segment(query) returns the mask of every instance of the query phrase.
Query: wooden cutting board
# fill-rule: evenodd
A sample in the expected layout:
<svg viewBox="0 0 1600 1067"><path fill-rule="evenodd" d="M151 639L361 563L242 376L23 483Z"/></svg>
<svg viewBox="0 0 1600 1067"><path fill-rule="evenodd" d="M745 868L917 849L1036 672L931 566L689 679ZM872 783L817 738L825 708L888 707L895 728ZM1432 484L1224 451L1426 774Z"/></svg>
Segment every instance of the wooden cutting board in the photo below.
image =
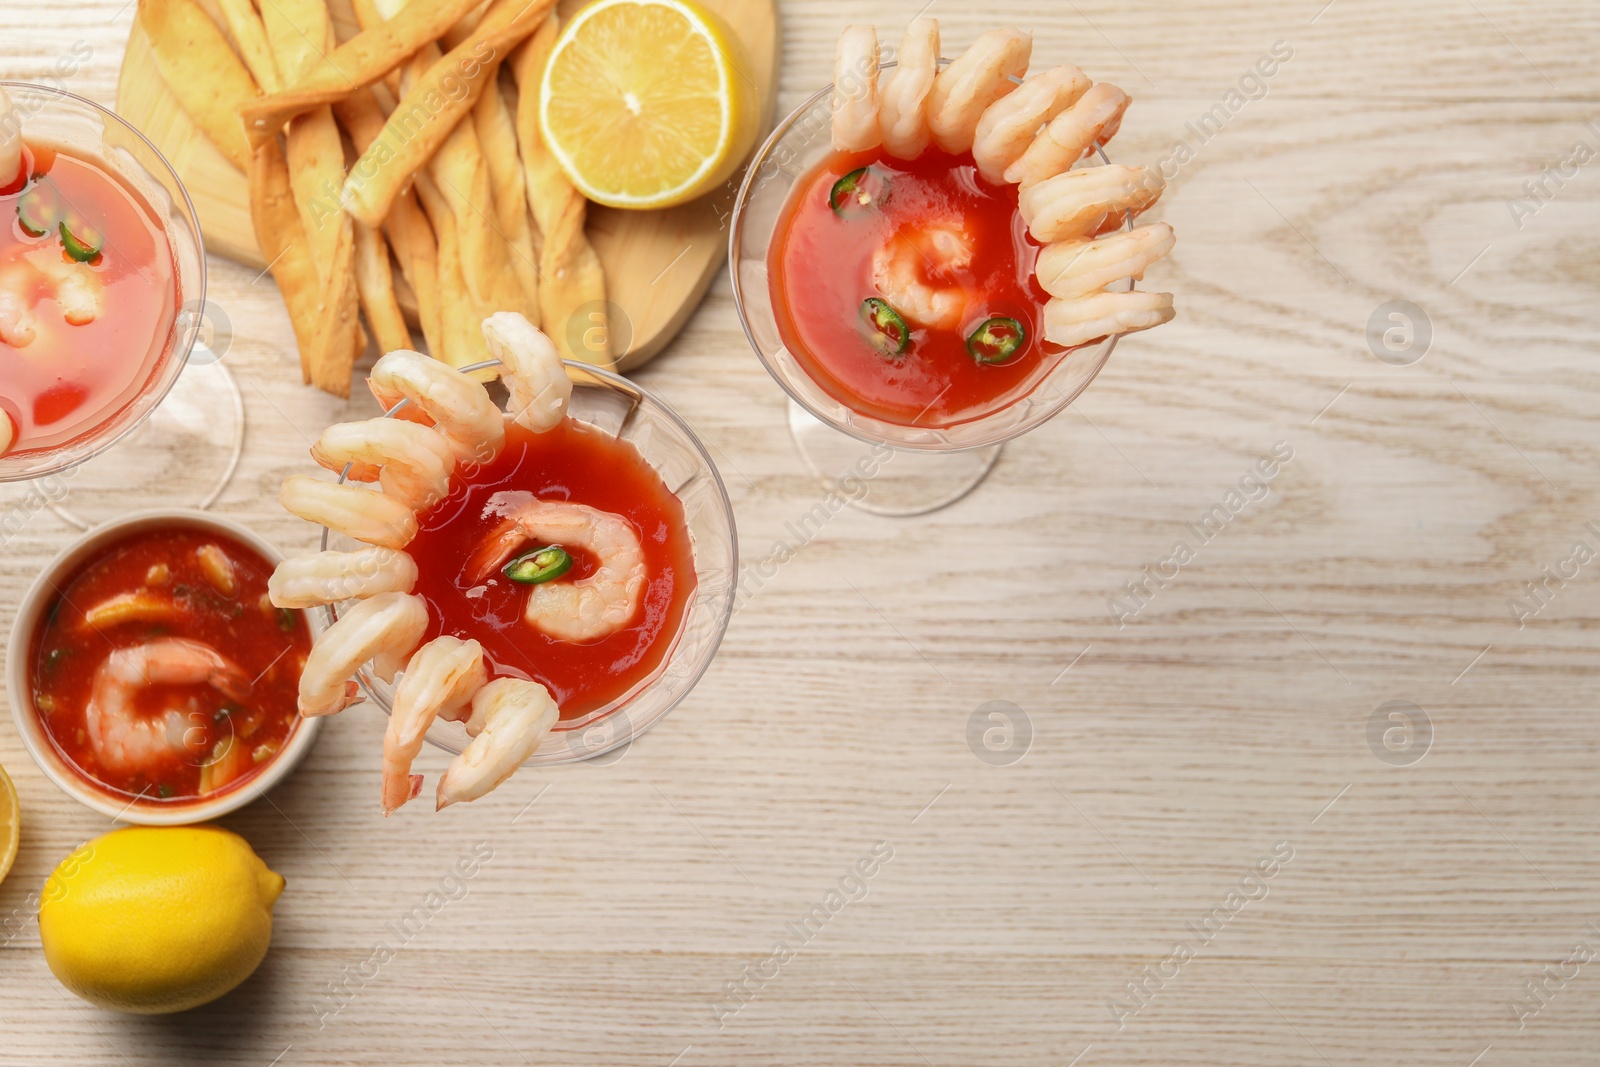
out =
<svg viewBox="0 0 1600 1067"><path fill-rule="evenodd" d="M692 203L668 210L639 212L591 206L587 231L605 268L612 311L612 343L624 371L641 365L659 352L683 326L726 259L727 225L737 185L732 181L722 189ZM249 214L246 178L199 131L161 78L146 36L135 19L119 75L117 112L154 142L183 180L197 211L208 251L258 269L266 265L256 244ZM723 17L743 44L748 77L760 95L763 133L770 126L774 102L779 23L771 0L700 0L707 7ZM340 41L358 30L348 0L329 0ZM560 5L563 20L582 7L585 0L567 0ZM225 32L225 25L211 0L199 0ZM411 303L409 292L401 292L402 303Z"/></svg>

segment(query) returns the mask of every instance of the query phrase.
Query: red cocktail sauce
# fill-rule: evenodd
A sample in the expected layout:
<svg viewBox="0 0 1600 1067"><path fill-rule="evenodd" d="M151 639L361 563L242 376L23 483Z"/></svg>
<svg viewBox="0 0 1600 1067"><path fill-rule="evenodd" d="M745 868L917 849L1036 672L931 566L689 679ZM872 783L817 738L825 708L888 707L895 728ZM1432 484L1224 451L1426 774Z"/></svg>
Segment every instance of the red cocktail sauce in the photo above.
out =
<svg viewBox="0 0 1600 1067"><path fill-rule="evenodd" d="M659 671L675 642L696 583L693 549L682 505L633 445L568 417L550 432L536 435L508 422L506 447L493 462L453 477L450 496L422 516L419 533L407 548L421 572L415 592L429 604L430 626L424 640L445 634L481 642L492 677L516 677L544 684L560 707L563 720L577 718L627 694ZM594 642L574 643L554 639L533 628L522 618L529 590L496 570L483 582L467 571L470 558L501 524L501 518L485 512L491 496L508 493L526 493L529 500L567 500L625 517L640 537L647 570L646 587L634 619L622 629ZM567 546L575 561L561 581L576 581L592 574L598 562L584 551Z"/></svg>
<svg viewBox="0 0 1600 1067"><path fill-rule="evenodd" d="M267 601L267 581L274 567L248 546L218 533L176 526L136 533L110 546L67 578L33 638L27 669L36 713L56 749L85 779L113 793L178 802L237 788L255 776L280 752L300 720L297 710L298 679L312 642L303 613L273 608ZM184 638L207 644L253 680L248 692L236 701L207 684L145 686L132 697L132 714L152 719L173 708L181 713L181 740L142 767L121 767L101 759L90 739L85 716L97 670L112 651L167 637ZM207 545L220 549L234 575L231 592L218 587L196 553ZM136 597L138 605L108 618L96 610L121 598Z"/></svg>
<svg viewBox="0 0 1600 1067"><path fill-rule="evenodd" d="M1027 234L1014 185L991 185L979 177L970 153L953 156L931 148L915 160L899 160L877 149L864 153L832 153L796 183L778 223L768 256L771 288L779 331L786 345L817 384L852 410L896 424L941 427L980 418L1026 395L1068 351L1042 341L1041 313L1048 296L1033 279L1038 244ZM860 319L864 299L890 296L873 285L873 253L892 237L951 223L966 231L972 241L973 257L968 267L938 274L923 270L924 279L937 287L960 286L968 297L960 329L913 328L908 351L891 359L873 345ZM967 337L991 315L1015 319L1027 329L1027 342L1003 364L982 364L967 350ZM870 207L836 213L829 198L836 181L863 166L887 189Z"/></svg>
<svg viewBox="0 0 1600 1067"><path fill-rule="evenodd" d="M17 348L0 339L0 406L15 428L11 455L62 447L96 430L134 400L154 376L174 330L178 291L175 261L169 241L155 212L134 190L100 163L44 144L27 144L23 160L28 179L0 191L0 284L29 308L36 331L30 342ZM68 323L55 297L56 286L29 262L34 256L47 256L93 275L103 288L103 310L92 322ZM35 235L28 233L18 212L31 197L50 204L52 210L41 219L58 225L62 219L96 237L100 253L86 263L71 263L58 228Z"/></svg>

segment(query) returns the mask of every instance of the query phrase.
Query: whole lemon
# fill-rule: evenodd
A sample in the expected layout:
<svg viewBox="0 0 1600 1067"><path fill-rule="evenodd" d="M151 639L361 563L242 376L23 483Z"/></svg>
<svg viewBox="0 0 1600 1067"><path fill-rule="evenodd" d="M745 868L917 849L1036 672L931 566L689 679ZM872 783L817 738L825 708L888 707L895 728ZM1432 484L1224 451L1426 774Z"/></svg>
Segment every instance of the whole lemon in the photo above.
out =
<svg viewBox="0 0 1600 1067"><path fill-rule="evenodd" d="M44 958L59 981L78 996L106 1009L142 1014L179 1012L204 1004L228 992L252 974L265 955L271 938L272 906L286 885L238 834L216 827L124 827L89 841L63 860L45 883L38 915Z"/></svg>

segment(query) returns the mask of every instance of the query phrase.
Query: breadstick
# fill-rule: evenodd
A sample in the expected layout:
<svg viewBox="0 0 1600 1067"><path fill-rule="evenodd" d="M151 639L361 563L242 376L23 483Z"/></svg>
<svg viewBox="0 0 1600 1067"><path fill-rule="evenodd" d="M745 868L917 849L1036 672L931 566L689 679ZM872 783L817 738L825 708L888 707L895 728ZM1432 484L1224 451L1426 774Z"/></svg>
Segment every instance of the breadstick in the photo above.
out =
<svg viewBox="0 0 1600 1067"><path fill-rule="evenodd" d="M425 213L418 202L415 190L407 190L395 203L387 223L387 230L406 279L416 297L419 323L430 354L441 352L444 344L440 303L439 269L437 239Z"/></svg>
<svg viewBox="0 0 1600 1067"><path fill-rule="evenodd" d="M285 154L295 201L319 280L320 322L309 360L310 377L315 385L336 395L348 396L349 376L361 344L358 320L359 302L352 223L334 199L345 178L343 143L330 107L323 106L292 118L288 126ZM263 26L280 75L297 80L316 67L322 55L334 49L333 27L324 0L273 0L263 8Z"/></svg>
<svg viewBox="0 0 1600 1067"><path fill-rule="evenodd" d="M499 224L499 211L490 171L473 122L459 122L448 134L417 178L427 175L434 179L421 191L438 195L423 197L438 237L438 277L441 294L458 293L465 307L454 307L448 294L441 297L442 344L433 350L436 357L459 366L489 358L477 324L497 311L511 310L536 318L538 308L528 297L512 265L513 253ZM400 73L400 85L409 99L442 63L436 45L420 49ZM407 0L359 0L357 18L380 18L402 14ZM497 64L489 64L478 76L497 92ZM362 153L379 159L388 127ZM526 233L526 213L517 199ZM531 240L525 254L532 267ZM359 181L360 173L353 174L350 186ZM508 153L516 170L514 148Z"/></svg>
<svg viewBox="0 0 1600 1067"><path fill-rule="evenodd" d="M539 126L539 85L559 28L558 17L552 13L512 60L519 91L516 122L530 205L541 234L540 257L540 313L542 329L551 337L563 357L609 368L617 358L610 350L604 270L585 233L587 200L576 191L545 146ZM580 312L586 321L575 321Z"/></svg>
<svg viewBox="0 0 1600 1067"><path fill-rule="evenodd" d="M521 284L530 321L538 325L539 291L538 265L530 230L523 167L520 159L514 120L499 89L497 71L473 110L473 121L482 154L487 165L492 188L498 230L508 249L511 268Z"/></svg>
<svg viewBox="0 0 1600 1067"><path fill-rule="evenodd" d="M431 355L457 368L488 358L481 331L482 316L478 315L467 293L461 270L461 258L454 211L426 172L417 174L414 188L432 223L437 239L437 271L439 292L441 345Z"/></svg>
<svg viewBox="0 0 1600 1067"><path fill-rule="evenodd" d="M479 5L468 12L443 35L442 40L445 48L453 48L465 40L478 25L491 5L492 0L480 0Z"/></svg>
<svg viewBox="0 0 1600 1067"><path fill-rule="evenodd" d="M488 168L481 151L472 122L463 122L446 138L428 169L452 214L463 289L477 324L498 311L515 311L530 317L537 316L510 264L511 254L493 219L494 204ZM466 347L472 363L489 357L480 333ZM458 355L452 352L450 359L454 363Z"/></svg>
<svg viewBox="0 0 1600 1067"><path fill-rule="evenodd" d="M283 78L278 77L278 64L272 56L272 46L267 45L267 32L261 25L261 17L249 0L218 0L215 5L222 9L222 21L227 22L227 32L233 35L238 47L238 53L263 93L275 93L283 88Z"/></svg>
<svg viewBox="0 0 1600 1067"><path fill-rule="evenodd" d="M356 356L366 345L359 319L359 297L355 278L353 226L338 228L339 237L334 252L334 260L328 272L331 282L323 283L319 296L317 328L310 363L312 383L324 391L341 398L348 399Z"/></svg>
<svg viewBox="0 0 1600 1067"><path fill-rule="evenodd" d="M355 251L355 274L362 307L381 351L386 352L412 348L412 339L402 312L395 298L388 247L381 232L357 223L354 227Z"/></svg>
<svg viewBox="0 0 1600 1067"><path fill-rule="evenodd" d="M437 246L433 231L412 190L408 190L397 199L386 223L389 239L407 281L416 295L419 321L426 344L431 352L441 352L443 343L440 322ZM335 113L348 132L358 152L365 150L382 131L384 114L373 90L368 89L351 95L333 106Z"/></svg>
<svg viewBox="0 0 1600 1067"><path fill-rule="evenodd" d="M304 383L310 384L310 360L316 337L318 274L309 252L291 190L288 170L276 137L256 148L249 172L250 211L258 245L280 290L295 333Z"/></svg>
<svg viewBox="0 0 1600 1067"><path fill-rule="evenodd" d="M218 0L218 4L230 32L236 41L242 59L263 93L279 92L283 86L272 50L267 40L262 19L250 0Z"/></svg>
<svg viewBox="0 0 1600 1067"><path fill-rule="evenodd" d="M493 60L533 32L555 0L497 0L470 36L415 79L386 123L383 133L354 166L346 185L346 210L358 220L376 226L385 218L394 199L426 161L433 157L458 123L473 107L489 81ZM411 13L416 5L402 9L396 20Z"/></svg>
<svg viewBox="0 0 1600 1067"><path fill-rule="evenodd" d="M235 112L260 97L258 86L212 19L192 0L139 0L138 19L152 46L158 68L184 110L208 138L242 172L251 168L251 148Z"/></svg>
<svg viewBox="0 0 1600 1067"><path fill-rule="evenodd" d="M369 86L406 61L417 49L432 42L482 0L437 0L409 7L397 17L359 33L323 58L308 76L293 83L289 89L238 108L251 144L258 144L272 137L292 116L341 99L359 88ZM201 86L210 93L209 83Z"/></svg>
<svg viewBox="0 0 1600 1067"><path fill-rule="evenodd" d="M341 188L345 178L343 145L330 108L325 105L295 117L289 125L285 152L296 202L320 277L327 283L344 218L327 190ZM322 53L332 49L333 29L323 0L271 0L263 10L262 20L279 72L295 81L314 68Z"/></svg>

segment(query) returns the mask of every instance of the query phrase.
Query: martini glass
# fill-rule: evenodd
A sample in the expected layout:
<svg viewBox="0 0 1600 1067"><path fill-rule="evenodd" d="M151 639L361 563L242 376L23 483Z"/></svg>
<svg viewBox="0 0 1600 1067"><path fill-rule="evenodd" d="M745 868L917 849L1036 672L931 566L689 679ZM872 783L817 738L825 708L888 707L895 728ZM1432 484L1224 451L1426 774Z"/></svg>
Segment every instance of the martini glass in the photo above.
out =
<svg viewBox="0 0 1600 1067"><path fill-rule="evenodd" d="M244 423L243 406L232 376L218 361L228 342L222 314L206 303L205 253L195 209L175 172L150 141L114 113L89 100L48 86L0 81L11 100L26 144L52 147L95 165L136 194L165 236L172 259L175 288L164 337L129 339L129 353L146 360L126 392L93 416L93 421L67 440L44 440L36 448L23 439L0 460L0 497L0 541L14 535L33 513L48 508L76 527L83 528L159 503L203 508L212 504L231 478L240 457Z"/></svg>
<svg viewBox="0 0 1600 1067"><path fill-rule="evenodd" d="M789 429L803 459L826 488L840 492L853 506L879 514L903 516L927 513L957 502L982 482L998 459L1002 444L1035 428L1060 413L1082 393L1108 361L1117 341L1113 336L1068 350L1053 368L1007 404L975 418L940 426L905 425L858 412L823 388L788 348L774 312L769 255L779 219L795 187L831 150L831 84L810 97L777 126L751 162L736 200L730 231L730 272L735 301L748 340L770 375L789 396ZM1079 166L1109 163L1104 151ZM1112 288L1132 289L1131 278ZM857 485L856 492L842 492L841 486Z"/></svg>
<svg viewBox="0 0 1600 1067"><path fill-rule="evenodd" d="M661 720L688 695L713 660L732 614L738 577L737 541L732 506L714 462L692 429L669 405L629 379L581 362L563 361L574 384L567 416L633 445L682 504L693 547L696 587L670 648L655 672L609 703L578 718L562 719L523 766L545 766L591 759L622 748ZM426 740L458 755L471 740L462 722L434 720ZM395 686L378 679L367 664L356 675L367 696L387 715L391 712ZM361 548L355 541L323 529L322 548ZM496 359L460 368L463 374L500 367ZM391 417L411 402L404 399L386 413ZM338 604L328 609L331 621L338 619Z"/></svg>

